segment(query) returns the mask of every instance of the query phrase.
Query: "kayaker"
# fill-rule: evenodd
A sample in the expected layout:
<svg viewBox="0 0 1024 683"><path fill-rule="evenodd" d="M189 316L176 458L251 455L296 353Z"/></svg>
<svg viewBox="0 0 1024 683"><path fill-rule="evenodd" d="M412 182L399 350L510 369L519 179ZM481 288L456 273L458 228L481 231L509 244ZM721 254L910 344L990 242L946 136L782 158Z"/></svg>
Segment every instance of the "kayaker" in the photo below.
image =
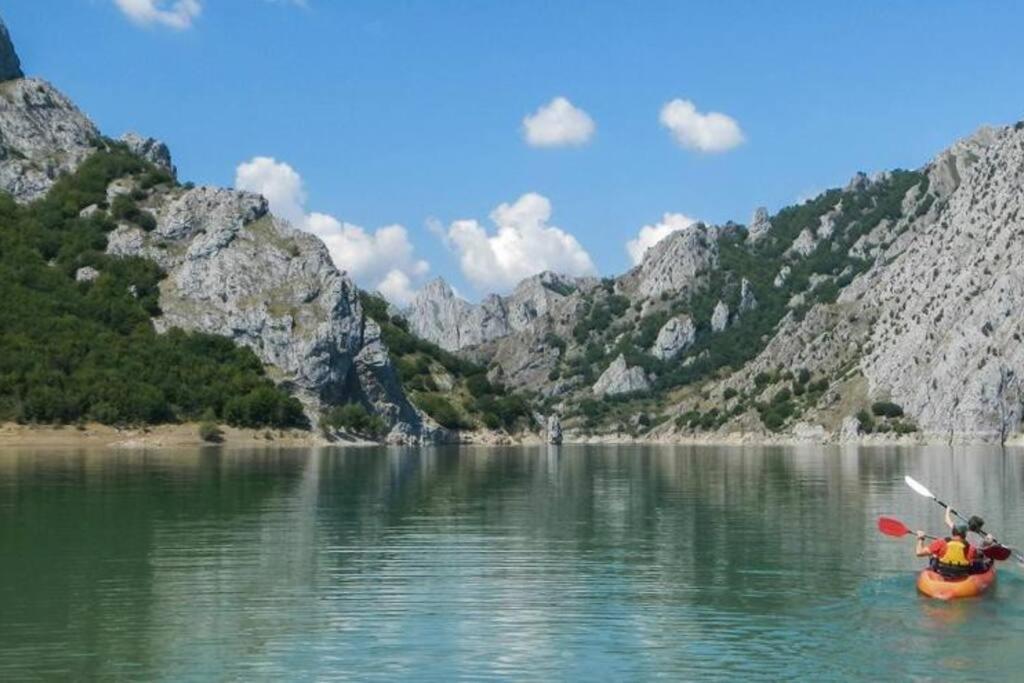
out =
<svg viewBox="0 0 1024 683"><path fill-rule="evenodd" d="M961 523L954 523L951 529L951 535L944 539L936 539L929 545L925 546L925 534L922 530L917 532L916 556L921 557L931 557L934 570L944 576L963 576L969 573L977 554L975 549L967 541L968 525Z"/></svg>

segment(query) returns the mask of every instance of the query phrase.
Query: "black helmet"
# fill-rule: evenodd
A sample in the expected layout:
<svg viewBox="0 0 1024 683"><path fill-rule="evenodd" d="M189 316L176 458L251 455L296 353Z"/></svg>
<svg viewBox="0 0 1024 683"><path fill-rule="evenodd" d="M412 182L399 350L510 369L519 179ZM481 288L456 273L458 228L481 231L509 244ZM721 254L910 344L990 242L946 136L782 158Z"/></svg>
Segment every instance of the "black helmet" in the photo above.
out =
<svg viewBox="0 0 1024 683"><path fill-rule="evenodd" d="M984 521L981 517L976 515L972 515L967 522L967 526L970 531L977 533L982 533L982 529L984 525Z"/></svg>

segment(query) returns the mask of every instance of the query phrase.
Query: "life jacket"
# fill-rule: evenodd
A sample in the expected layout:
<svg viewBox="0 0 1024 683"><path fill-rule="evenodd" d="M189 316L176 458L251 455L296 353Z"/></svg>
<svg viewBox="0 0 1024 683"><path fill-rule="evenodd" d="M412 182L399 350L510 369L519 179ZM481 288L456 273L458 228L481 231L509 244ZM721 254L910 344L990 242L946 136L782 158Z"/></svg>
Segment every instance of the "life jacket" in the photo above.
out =
<svg viewBox="0 0 1024 683"><path fill-rule="evenodd" d="M944 554L937 558L939 566L957 569L969 567L968 552L969 545L964 540L955 537L945 539L946 543Z"/></svg>

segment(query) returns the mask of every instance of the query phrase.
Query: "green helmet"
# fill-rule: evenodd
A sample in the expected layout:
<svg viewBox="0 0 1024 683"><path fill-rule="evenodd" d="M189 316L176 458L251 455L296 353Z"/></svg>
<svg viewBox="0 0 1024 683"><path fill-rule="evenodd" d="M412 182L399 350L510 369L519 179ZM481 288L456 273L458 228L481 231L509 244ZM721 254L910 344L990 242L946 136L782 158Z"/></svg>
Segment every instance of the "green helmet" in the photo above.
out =
<svg viewBox="0 0 1024 683"><path fill-rule="evenodd" d="M965 539L968 532L968 526L962 522L958 522L952 526L952 534Z"/></svg>

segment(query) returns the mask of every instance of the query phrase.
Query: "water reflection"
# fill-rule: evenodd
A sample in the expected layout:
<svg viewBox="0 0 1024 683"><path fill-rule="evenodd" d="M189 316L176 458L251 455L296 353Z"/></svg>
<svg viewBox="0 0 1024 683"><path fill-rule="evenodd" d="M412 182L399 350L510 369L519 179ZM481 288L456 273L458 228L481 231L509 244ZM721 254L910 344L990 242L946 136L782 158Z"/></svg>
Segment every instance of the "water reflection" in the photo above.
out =
<svg viewBox="0 0 1024 683"><path fill-rule="evenodd" d="M957 670L945 648L982 627L988 635L975 647L987 657L972 670L996 671L1020 659L1012 642L1024 632L1021 580L1004 570L996 599L941 606L914 596L911 545L878 535L874 520L882 513L940 532L941 510L907 490L901 476L909 473L1008 537L1024 526L1021 508L1021 457L996 449L597 447L299 450L0 454L0 677L273 678L634 677L707 674L820 676L933 676L937 662Z"/></svg>

